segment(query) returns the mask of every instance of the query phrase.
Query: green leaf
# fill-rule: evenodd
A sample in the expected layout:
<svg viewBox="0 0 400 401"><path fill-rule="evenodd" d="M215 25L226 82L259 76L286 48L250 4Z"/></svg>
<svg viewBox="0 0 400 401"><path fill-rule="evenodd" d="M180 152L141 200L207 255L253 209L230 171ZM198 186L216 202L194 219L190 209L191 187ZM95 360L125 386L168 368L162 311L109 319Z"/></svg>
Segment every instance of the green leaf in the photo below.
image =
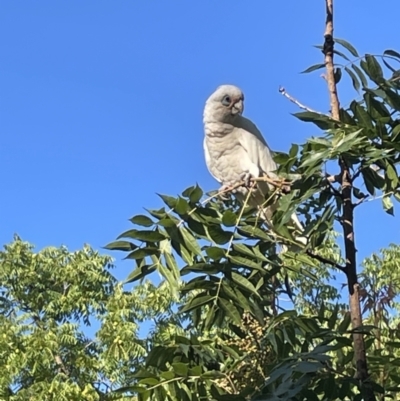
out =
<svg viewBox="0 0 400 401"><path fill-rule="evenodd" d="M182 192L182 196L187 197L185 198L189 198L190 194L191 194L195 187L193 186L187 188Z"/></svg>
<svg viewBox="0 0 400 401"><path fill-rule="evenodd" d="M175 206L177 202L177 198L172 197L167 195L159 194L157 194L164 202L170 209L174 209Z"/></svg>
<svg viewBox="0 0 400 401"><path fill-rule="evenodd" d="M352 110L360 125L367 128L373 128L373 124L371 118L363 106L361 106L358 102L354 101L352 101L350 105L350 109Z"/></svg>
<svg viewBox="0 0 400 401"><path fill-rule="evenodd" d="M168 217L163 218L158 221L158 225L162 226L167 228L176 227L178 223L176 220L176 219L171 218L171 216L166 216Z"/></svg>
<svg viewBox="0 0 400 401"><path fill-rule="evenodd" d="M103 248L111 250L130 251L133 250L137 248L137 245L134 244L128 241L115 241L108 244Z"/></svg>
<svg viewBox="0 0 400 401"><path fill-rule="evenodd" d="M341 68L338 67L334 69L334 76L335 82L336 84L340 82L342 76L342 72Z"/></svg>
<svg viewBox="0 0 400 401"><path fill-rule="evenodd" d="M290 149L289 154L290 158L295 158L297 155L299 148L300 147L296 144L292 144L292 145Z"/></svg>
<svg viewBox="0 0 400 401"><path fill-rule="evenodd" d="M350 43L343 39L334 38L334 42L337 43L338 43L344 47L347 50L355 57L359 57L357 50L353 47Z"/></svg>
<svg viewBox="0 0 400 401"><path fill-rule="evenodd" d="M238 273L232 272L232 280L241 287L258 296L259 298L259 295L256 289L252 283L244 277Z"/></svg>
<svg viewBox="0 0 400 401"><path fill-rule="evenodd" d="M307 112L303 112L293 113L293 115L297 118L302 121L308 122L312 122L320 128L324 130L331 128L335 123L330 117L319 113L306 111Z"/></svg>
<svg viewBox="0 0 400 401"><path fill-rule="evenodd" d="M160 255L160 250L157 248L146 248L148 247L144 248L137 249L127 255L125 259L141 259L146 257L147 256L156 255Z"/></svg>
<svg viewBox="0 0 400 401"><path fill-rule="evenodd" d="M157 231L141 230L131 229L121 234L118 238L132 238L143 241L157 242L165 239L164 235Z"/></svg>
<svg viewBox="0 0 400 401"><path fill-rule="evenodd" d="M199 202L203 195L203 192L201 188L196 184L196 185L193 190L190 194L189 196L190 202L195 203Z"/></svg>
<svg viewBox="0 0 400 401"><path fill-rule="evenodd" d="M319 137L312 137L306 141L311 144L322 145L317 150L329 148L333 147L332 146L332 144L331 140ZM314 150L314 147L313 148Z"/></svg>
<svg viewBox="0 0 400 401"><path fill-rule="evenodd" d="M208 371L201 374L201 379L206 380L211 379L216 380L214 379L219 379L226 378L226 375L223 373L213 370L212 371ZM235 400L240 401L242 400L237 400L237 397L235 396L234 395L231 399L229 394L228 393L228 397L222 396L224 397L220 397L222 401L223 400L226 401L230 401L230 399L233 401Z"/></svg>
<svg viewBox="0 0 400 401"><path fill-rule="evenodd" d="M376 100L372 94L370 93L364 93L364 98L368 107L368 111L372 116L375 120L377 120L385 118L386 120L391 118L390 117L390 113L386 108L382 102Z"/></svg>
<svg viewBox="0 0 400 401"><path fill-rule="evenodd" d="M268 262L268 260L258 249L254 247L250 247L242 243L237 243L233 244L233 250L238 253L248 256L252 258L255 258L262 261Z"/></svg>
<svg viewBox="0 0 400 401"><path fill-rule="evenodd" d="M367 191L372 195L376 194L375 193L375 187L373 183L373 177L371 177L371 175L369 171L370 170L369 167L368 167L361 169L361 174L362 174Z"/></svg>
<svg viewBox="0 0 400 401"><path fill-rule="evenodd" d="M140 383L141 385L146 384L152 386L157 385L159 382L159 380L155 378L151 378L149 377L150 378L146 378L139 381L139 385Z"/></svg>
<svg viewBox="0 0 400 401"><path fill-rule="evenodd" d="M284 165L290 160L290 156L287 154L283 152L275 152L273 156L274 161L278 164L280 165Z"/></svg>
<svg viewBox="0 0 400 401"><path fill-rule="evenodd" d="M189 229L193 233L198 235L204 239L208 239L206 230L203 224L195 220L190 217L188 217L185 219Z"/></svg>
<svg viewBox="0 0 400 401"><path fill-rule="evenodd" d="M347 72L350 77L351 78L354 89L358 92L360 89L360 84L356 75L350 68L346 67L345 66L345 71Z"/></svg>
<svg viewBox="0 0 400 401"><path fill-rule="evenodd" d="M225 250L221 248L213 246L209 247L208 246L205 250L207 255L208 256L213 259L218 261L220 259L225 257Z"/></svg>
<svg viewBox="0 0 400 401"><path fill-rule="evenodd" d="M364 74L360 68L357 65L353 64L352 67L358 76L361 81L363 87L366 88L368 86L368 82Z"/></svg>
<svg viewBox="0 0 400 401"><path fill-rule="evenodd" d="M124 282L125 284L133 282L138 280L150 274L156 270L156 266L154 265L145 265L135 269L135 270L130 273Z"/></svg>
<svg viewBox="0 0 400 401"><path fill-rule="evenodd" d="M387 100L390 104L395 110L400 111L400 96L395 92L388 88L387 90L385 87L384 92L388 99Z"/></svg>
<svg viewBox="0 0 400 401"><path fill-rule="evenodd" d="M207 230L209 235L213 241L214 242L219 245L223 245L230 241L231 238L233 234L229 232L225 231L218 225L212 224L207 227Z"/></svg>
<svg viewBox="0 0 400 401"><path fill-rule="evenodd" d="M383 78L383 72L381 67L374 56L370 55L365 55L366 60L371 79L378 83L382 82Z"/></svg>
<svg viewBox="0 0 400 401"><path fill-rule="evenodd" d="M354 187L353 188L353 195L358 199L364 199L368 196L366 194L359 190L361 189Z"/></svg>
<svg viewBox="0 0 400 401"><path fill-rule="evenodd" d="M251 309L250 303L249 302L249 298L242 293L239 288L235 288L234 290L236 296L232 298L232 302L234 300L239 304L241 308L246 311L250 311Z"/></svg>
<svg viewBox="0 0 400 401"><path fill-rule="evenodd" d="M178 197L177 201L175 204L174 209L177 214L182 215L186 214L190 209L190 207L188 203L184 198L180 197Z"/></svg>
<svg viewBox="0 0 400 401"><path fill-rule="evenodd" d="M308 373L312 373L317 372L322 369L323 365L321 363L317 362L306 361L302 361L296 366L295 371L303 373L303 374Z"/></svg>
<svg viewBox="0 0 400 401"><path fill-rule="evenodd" d="M391 56L399 59L400 61L400 53L396 52L396 51L388 49L383 52L384 55Z"/></svg>
<svg viewBox="0 0 400 401"><path fill-rule="evenodd" d="M147 227L150 227L155 224L154 223L148 216L142 215L136 215L129 220L134 224Z"/></svg>
<svg viewBox="0 0 400 401"><path fill-rule="evenodd" d="M192 234L184 227L180 227L180 231L182 235L184 242L185 247L194 254L198 256L202 255L201 254L201 249L198 243Z"/></svg>
<svg viewBox="0 0 400 401"><path fill-rule="evenodd" d="M382 199L383 207L386 213L387 213L394 216L394 211L393 204L391 200L390 196L384 196Z"/></svg>
<svg viewBox="0 0 400 401"><path fill-rule="evenodd" d="M266 240L271 240L271 239L266 233L266 232L259 228L254 226L246 225L247 226L242 226L238 227L238 232L241 234L246 234L251 237Z"/></svg>
<svg viewBox="0 0 400 401"><path fill-rule="evenodd" d="M318 63L320 64L316 64L309 67L305 70L301 72L302 74L307 73L309 73L316 70L320 69L325 68L325 64L323 63Z"/></svg>
<svg viewBox="0 0 400 401"><path fill-rule="evenodd" d="M174 283L176 283L180 281L180 277L179 268L175 259L173 255L169 253L165 252L164 253L164 257L168 267L172 273L174 277L171 281Z"/></svg>
<svg viewBox="0 0 400 401"><path fill-rule="evenodd" d="M330 153L330 149L326 150L313 153L310 153L301 164L300 167L304 168L304 167L321 165L323 164Z"/></svg>
<svg viewBox="0 0 400 401"><path fill-rule="evenodd" d="M165 372L161 372L160 377L166 380L170 380L174 378L175 378L175 376L174 372L170 371L163 371Z"/></svg>
<svg viewBox="0 0 400 401"><path fill-rule="evenodd" d="M330 330L333 330L337 322L338 318L339 304L336 304L333 311L332 310L331 315L328 321L328 326Z"/></svg>
<svg viewBox="0 0 400 401"><path fill-rule="evenodd" d="M374 169L370 167L369 166L366 170L365 168L365 174L371 177L371 181L374 186L379 189L383 189L383 188L385 184L384 178Z"/></svg>
<svg viewBox="0 0 400 401"><path fill-rule="evenodd" d="M223 215L222 218L222 222L224 226L230 227L235 226L238 218L238 216L230 210L226 210Z"/></svg>
<svg viewBox="0 0 400 401"><path fill-rule="evenodd" d="M388 164L386 168L386 172L387 178L391 181L392 185L392 188L396 188L398 184L399 180L397 173L394 167L390 164Z"/></svg>
<svg viewBox="0 0 400 401"><path fill-rule="evenodd" d="M144 209L146 210L154 217L158 218L159 219L165 218L167 215L165 208L161 208L157 210L155 209Z"/></svg>
<svg viewBox="0 0 400 401"><path fill-rule="evenodd" d="M175 373L179 376L183 377L187 377L189 369L188 365L184 363L178 362L174 363L172 363L172 367Z"/></svg>
<svg viewBox="0 0 400 401"><path fill-rule="evenodd" d="M227 300L219 297L218 302L219 306L221 307L232 320L235 323L239 325L241 324L241 316L239 312L233 304Z"/></svg>
<svg viewBox="0 0 400 401"><path fill-rule="evenodd" d="M262 271L263 269L260 263L257 263L247 258L235 255L229 255L229 260L235 264L242 267L249 267L249 268L257 270Z"/></svg>
<svg viewBox="0 0 400 401"><path fill-rule="evenodd" d="M185 305L181 307L180 312L181 313L185 313L198 308L209 303L215 299L216 298L210 295L204 295L204 292L203 294L199 294L197 295Z"/></svg>

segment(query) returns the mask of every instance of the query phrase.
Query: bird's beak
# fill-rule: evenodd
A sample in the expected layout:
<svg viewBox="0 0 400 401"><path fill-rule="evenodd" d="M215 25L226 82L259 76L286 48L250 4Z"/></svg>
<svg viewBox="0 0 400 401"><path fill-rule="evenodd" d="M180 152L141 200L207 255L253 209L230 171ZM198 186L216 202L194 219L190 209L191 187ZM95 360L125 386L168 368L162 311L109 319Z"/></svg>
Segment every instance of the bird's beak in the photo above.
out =
<svg viewBox="0 0 400 401"><path fill-rule="evenodd" d="M232 101L231 110L233 115L240 114L240 116L243 112L244 107L242 99L236 99Z"/></svg>

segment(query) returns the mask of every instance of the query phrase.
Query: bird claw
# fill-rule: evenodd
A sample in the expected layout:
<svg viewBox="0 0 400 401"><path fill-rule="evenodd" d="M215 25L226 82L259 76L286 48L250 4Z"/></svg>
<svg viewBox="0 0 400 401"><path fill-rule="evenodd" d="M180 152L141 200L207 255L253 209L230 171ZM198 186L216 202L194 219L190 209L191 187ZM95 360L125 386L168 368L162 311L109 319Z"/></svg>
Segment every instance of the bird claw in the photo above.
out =
<svg viewBox="0 0 400 401"><path fill-rule="evenodd" d="M244 186L249 189L253 191L257 190L255 187L255 182L252 181L253 176L248 172L241 174L240 179L244 182Z"/></svg>
<svg viewBox="0 0 400 401"><path fill-rule="evenodd" d="M244 180L244 184L246 187L250 187L251 185L251 179L252 177L250 173L247 172L242 174L241 173L240 178L243 182Z"/></svg>
<svg viewBox="0 0 400 401"><path fill-rule="evenodd" d="M237 191L231 188L233 186L224 184L218 190L219 196L224 200L228 200L230 196L229 195L230 192L234 193Z"/></svg>

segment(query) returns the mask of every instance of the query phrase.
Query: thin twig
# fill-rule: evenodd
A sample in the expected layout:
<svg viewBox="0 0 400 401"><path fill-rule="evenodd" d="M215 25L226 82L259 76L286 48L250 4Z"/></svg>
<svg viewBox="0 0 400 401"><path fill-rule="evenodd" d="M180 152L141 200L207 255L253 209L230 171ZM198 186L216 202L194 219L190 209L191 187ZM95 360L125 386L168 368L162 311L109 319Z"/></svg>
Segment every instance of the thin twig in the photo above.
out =
<svg viewBox="0 0 400 401"><path fill-rule="evenodd" d="M301 109L311 112L319 114L324 114L309 108L311 107L306 106L301 103L287 92L284 87L280 86L279 89L279 93L280 93L290 101L295 104Z"/></svg>
<svg viewBox="0 0 400 401"><path fill-rule="evenodd" d="M345 273L346 273L346 267L339 264L333 261L314 253L313 252L308 250L307 252L306 250L306 254L322 263L327 264L336 268L340 270Z"/></svg>
<svg viewBox="0 0 400 401"><path fill-rule="evenodd" d="M368 202L370 202L384 198L384 197L393 195L396 192L392 191L391 192L380 194L382 195L372 197L371 198L369 194L367 194L361 199L356 203L355 202L354 207L358 206L363 203Z"/></svg>

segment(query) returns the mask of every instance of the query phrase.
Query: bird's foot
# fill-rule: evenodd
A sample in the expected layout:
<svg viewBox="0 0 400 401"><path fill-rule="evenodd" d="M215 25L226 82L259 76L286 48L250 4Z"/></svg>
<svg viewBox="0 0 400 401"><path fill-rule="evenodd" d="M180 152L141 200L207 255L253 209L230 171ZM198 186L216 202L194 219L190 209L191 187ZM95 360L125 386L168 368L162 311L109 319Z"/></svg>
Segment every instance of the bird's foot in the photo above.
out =
<svg viewBox="0 0 400 401"><path fill-rule="evenodd" d="M236 192L235 188L234 190L232 185L223 184L218 190L219 195L223 200L227 200L229 199L229 195L230 193L234 193Z"/></svg>
<svg viewBox="0 0 400 401"><path fill-rule="evenodd" d="M244 186L249 189L254 190L252 191L256 190L256 182L252 181L253 177L249 172L247 172L242 174L241 173L240 180L244 182Z"/></svg>

